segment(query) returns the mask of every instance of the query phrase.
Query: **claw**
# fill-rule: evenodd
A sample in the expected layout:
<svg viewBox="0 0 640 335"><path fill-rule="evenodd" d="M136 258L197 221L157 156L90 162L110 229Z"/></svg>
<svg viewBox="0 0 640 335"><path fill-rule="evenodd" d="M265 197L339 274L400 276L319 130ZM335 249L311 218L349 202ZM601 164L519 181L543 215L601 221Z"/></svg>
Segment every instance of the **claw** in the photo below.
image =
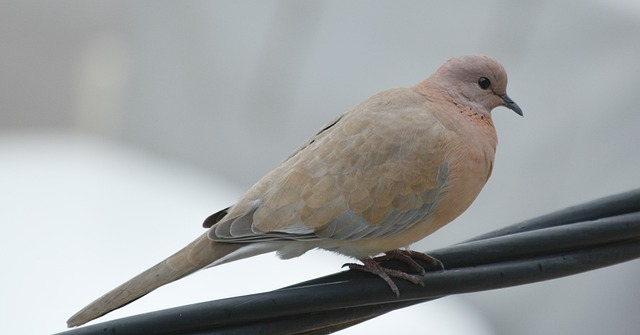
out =
<svg viewBox="0 0 640 335"><path fill-rule="evenodd" d="M408 265L418 272L425 273L425 269L416 262L415 259L422 260L434 266L438 267L442 270L445 270L444 264L439 260L425 253L408 250L404 250L396 249L388 252L383 256L377 257L373 259L388 260L395 259L400 261Z"/></svg>
<svg viewBox="0 0 640 335"><path fill-rule="evenodd" d="M404 272L390 269L383 267L372 258L365 258L367 259L362 259L363 265L352 263L345 264L345 266L348 266L351 270L355 270L367 272L377 275L385 281L398 298L400 296L400 292L398 288L395 283L391 280L391 276L392 277L403 279L413 283L414 284L424 286L424 284L421 279L417 276L408 274Z"/></svg>
<svg viewBox="0 0 640 335"><path fill-rule="evenodd" d="M401 292L391 278L392 277L406 280L414 284L424 286L423 282L418 276L409 274L405 272L386 268L379 264L380 261L396 259L408 265L413 270L422 275L426 275L426 270L414 260L416 259L423 260L444 270L444 264L435 258L423 253L412 251L399 249L386 252L385 255L373 258L367 258L359 260L364 264L348 263L342 266L347 266L352 270L368 272L376 275L383 279L394 293L399 297Z"/></svg>

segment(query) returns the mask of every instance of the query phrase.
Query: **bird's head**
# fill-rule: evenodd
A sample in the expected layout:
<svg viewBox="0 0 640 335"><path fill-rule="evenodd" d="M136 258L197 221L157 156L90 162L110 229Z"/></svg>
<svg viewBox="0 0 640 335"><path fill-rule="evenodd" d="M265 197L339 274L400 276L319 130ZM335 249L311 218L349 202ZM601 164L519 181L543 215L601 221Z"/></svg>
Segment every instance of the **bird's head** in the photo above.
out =
<svg viewBox="0 0 640 335"><path fill-rule="evenodd" d="M502 65L492 58L484 56L460 56L448 60L431 76L418 86L424 85L428 87L437 89L454 101L482 111L488 113L496 107L501 106L507 107L522 116L522 110L507 94L507 74Z"/></svg>

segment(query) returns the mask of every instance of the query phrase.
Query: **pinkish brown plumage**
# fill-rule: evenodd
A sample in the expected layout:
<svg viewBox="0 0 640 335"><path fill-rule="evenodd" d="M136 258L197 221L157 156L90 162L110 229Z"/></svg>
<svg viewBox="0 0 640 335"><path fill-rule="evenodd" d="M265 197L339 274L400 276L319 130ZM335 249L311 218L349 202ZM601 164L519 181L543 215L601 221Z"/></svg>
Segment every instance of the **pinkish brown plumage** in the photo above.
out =
<svg viewBox="0 0 640 335"><path fill-rule="evenodd" d="M398 293L389 276L413 279L381 267L371 260L372 256L409 246L450 222L470 206L491 174L497 139L490 112L497 106L506 106L522 116L521 110L506 94L507 76L503 67L493 59L482 56L465 56L450 59L431 76L414 87L388 90L375 95L351 109L329 124L271 172L261 179L234 205L213 215L204 222L208 231L182 250L96 300L68 320L68 326L78 326L120 307L167 283L174 281L202 268L274 251L282 258L296 257L314 248L326 249L362 260L365 265L352 267L379 274ZM390 255L405 257L393 251Z"/></svg>

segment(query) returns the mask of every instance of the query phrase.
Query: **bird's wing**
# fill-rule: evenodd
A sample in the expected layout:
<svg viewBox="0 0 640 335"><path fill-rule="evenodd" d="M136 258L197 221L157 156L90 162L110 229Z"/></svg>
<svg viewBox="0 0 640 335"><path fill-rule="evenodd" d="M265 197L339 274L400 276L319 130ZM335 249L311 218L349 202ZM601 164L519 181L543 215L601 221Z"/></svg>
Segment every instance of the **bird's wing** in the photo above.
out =
<svg viewBox="0 0 640 335"><path fill-rule="evenodd" d="M299 150L261 180L234 206L230 208L228 214L210 229L209 238L221 242L250 242L288 239L301 240L333 239L344 240L385 237L399 233L428 218L437 207L438 200L445 191L449 174L446 143L447 130L428 110L434 107L421 95L409 89L397 89L380 93L351 110L326 127Z"/></svg>

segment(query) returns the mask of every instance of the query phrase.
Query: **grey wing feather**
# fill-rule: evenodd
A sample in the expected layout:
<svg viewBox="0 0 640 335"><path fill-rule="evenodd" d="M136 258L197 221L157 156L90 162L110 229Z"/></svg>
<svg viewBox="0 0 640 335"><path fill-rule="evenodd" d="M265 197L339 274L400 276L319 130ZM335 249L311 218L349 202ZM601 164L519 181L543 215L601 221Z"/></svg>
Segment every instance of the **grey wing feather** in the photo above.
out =
<svg viewBox="0 0 640 335"><path fill-rule="evenodd" d="M418 222L430 215L434 206L431 204L425 204L418 208L406 211L393 210L386 220L381 225L373 225L366 223L364 219L360 214L349 211L344 213L337 219L333 221L323 229L317 232L318 238L323 238L343 240L351 240L371 238L381 238L397 234L408 229Z"/></svg>
<svg viewBox="0 0 640 335"><path fill-rule="evenodd" d="M260 201L255 201L250 209L241 216L220 221L211 228L209 236L213 241L232 243L243 243L263 241L300 240L334 239L339 240L351 240L371 238L382 238L400 233L410 228L416 223L425 219L435 210L437 202L440 197L449 173L447 164L443 163L440 167L438 175L439 187L425 191L416 196L420 196L425 203L421 206L410 210L403 210L393 209L381 224L376 225L368 224L361 214L348 210L344 212L321 229L315 231L301 223L282 230L267 232L256 230L253 221L253 215L260 205Z"/></svg>

